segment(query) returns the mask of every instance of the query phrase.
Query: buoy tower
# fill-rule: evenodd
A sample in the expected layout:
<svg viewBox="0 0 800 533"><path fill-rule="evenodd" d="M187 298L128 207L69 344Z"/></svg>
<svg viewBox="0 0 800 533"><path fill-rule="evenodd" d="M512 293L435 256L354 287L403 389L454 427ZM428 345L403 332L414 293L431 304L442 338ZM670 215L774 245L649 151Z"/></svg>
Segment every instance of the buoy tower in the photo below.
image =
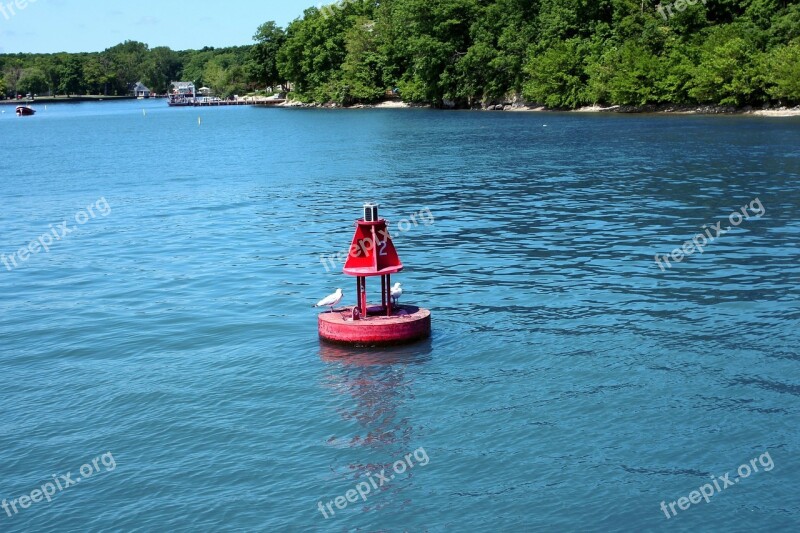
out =
<svg viewBox="0 0 800 533"><path fill-rule="evenodd" d="M319 314L318 319L319 336L324 340L338 343L356 345L381 345L411 342L429 337L431 330L431 315L429 310L406 304L393 305L391 294L391 276L402 271L403 266L389 234L386 220L378 216L379 204L367 203L364 207L364 217L356 221L356 229L343 270L344 274L356 278L356 305ZM366 279L377 276L381 277L381 305L369 305L367 298Z"/></svg>

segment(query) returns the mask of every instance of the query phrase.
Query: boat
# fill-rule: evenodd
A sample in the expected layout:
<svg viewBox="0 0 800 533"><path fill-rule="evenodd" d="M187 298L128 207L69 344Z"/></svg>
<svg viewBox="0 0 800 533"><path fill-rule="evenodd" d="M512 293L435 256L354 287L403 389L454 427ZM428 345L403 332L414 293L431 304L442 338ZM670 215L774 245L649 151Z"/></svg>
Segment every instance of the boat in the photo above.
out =
<svg viewBox="0 0 800 533"><path fill-rule="evenodd" d="M19 106L16 108L16 112L17 116L31 116L35 114L35 110L28 106Z"/></svg>
<svg viewBox="0 0 800 533"><path fill-rule="evenodd" d="M197 103L197 98L194 83L192 82L172 82L173 89L169 95L168 104L171 107L195 106Z"/></svg>

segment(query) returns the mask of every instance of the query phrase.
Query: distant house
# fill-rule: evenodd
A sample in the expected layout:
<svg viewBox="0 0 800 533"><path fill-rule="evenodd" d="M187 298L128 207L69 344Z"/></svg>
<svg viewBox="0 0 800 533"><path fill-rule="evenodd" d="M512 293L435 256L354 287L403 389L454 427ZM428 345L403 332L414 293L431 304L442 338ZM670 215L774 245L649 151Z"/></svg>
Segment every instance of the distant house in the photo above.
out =
<svg viewBox="0 0 800 533"><path fill-rule="evenodd" d="M142 84L142 82L137 82L134 88L134 96L138 98L150 98L151 92L149 88Z"/></svg>
<svg viewBox="0 0 800 533"><path fill-rule="evenodd" d="M171 85L172 89L168 102L170 106L179 106L192 105L196 103L196 89L193 82L172 82Z"/></svg>
<svg viewBox="0 0 800 533"><path fill-rule="evenodd" d="M171 82L172 90L172 95L180 97L190 97L194 98L196 95L196 91L195 86L193 82Z"/></svg>

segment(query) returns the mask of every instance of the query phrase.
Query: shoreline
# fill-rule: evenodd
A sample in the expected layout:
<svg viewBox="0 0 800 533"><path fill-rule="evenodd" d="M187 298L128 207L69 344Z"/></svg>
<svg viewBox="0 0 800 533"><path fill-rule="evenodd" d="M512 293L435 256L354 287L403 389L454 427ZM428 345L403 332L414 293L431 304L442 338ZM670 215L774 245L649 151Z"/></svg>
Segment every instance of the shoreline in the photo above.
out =
<svg viewBox="0 0 800 533"><path fill-rule="evenodd" d="M674 114L697 115L747 115L767 117L789 117L800 116L800 105L794 107L780 106L757 108L750 106L741 107L712 105L684 105L666 104L635 106L623 106L619 105L605 106L596 105L570 109L547 108L546 106L535 104L507 103L503 104L492 104L477 108L466 108L457 110L519 112L529 113L533 112L604 113L635 114ZM376 104L357 104L349 106L344 106L334 103L321 104L317 103L304 103L297 101L287 101L275 107L335 109L401 109L418 108L435 109L431 105L410 103L396 100L386 100ZM456 107L445 107L444 110L456 110Z"/></svg>
<svg viewBox="0 0 800 533"><path fill-rule="evenodd" d="M800 116L800 105L794 107L780 106L768 106L760 108L755 108L751 106L738 107L734 106L704 105L686 105L661 104L657 105L631 106L619 106L619 105L604 107L598 105L582 107L571 111L578 112L584 112L636 114L674 114L697 115L746 115L776 117L785 117Z"/></svg>
<svg viewBox="0 0 800 533"><path fill-rule="evenodd" d="M0 100L0 105L6 105L13 106L39 104L73 103L111 101L136 100L137 98L133 96L113 96L91 95L84 95L80 96L70 96L52 97L48 96L42 97L36 97L32 99L25 98L19 99L12 99Z"/></svg>
<svg viewBox="0 0 800 533"><path fill-rule="evenodd" d="M792 107L786 106L767 106L759 108L748 106L741 107L714 105L697 105L651 104L640 106L617 105L603 106L597 104L574 109L550 108L543 105L531 103L511 102L484 105L480 107L466 108L458 108L451 106L437 108L429 104L411 103L394 98L385 100L375 104L357 104L345 106L335 103L306 103L288 100L272 107L334 109L439 109L448 110L529 113L535 112L548 113L598 113L643 114L708 115L747 115L765 117L791 117L800 116L800 105ZM13 106L43 104L125 101L138 99L132 96L119 96L83 95L66 97L41 97L34 99L0 100L0 105Z"/></svg>

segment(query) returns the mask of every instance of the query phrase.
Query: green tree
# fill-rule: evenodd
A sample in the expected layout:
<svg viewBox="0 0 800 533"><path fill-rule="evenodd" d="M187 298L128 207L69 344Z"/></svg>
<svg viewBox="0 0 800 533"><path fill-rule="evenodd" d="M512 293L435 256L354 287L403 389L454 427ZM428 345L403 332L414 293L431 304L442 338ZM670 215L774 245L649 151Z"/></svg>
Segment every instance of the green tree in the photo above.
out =
<svg viewBox="0 0 800 533"><path fill-rule="evenodd" d="M659 57L660 66L659 74L654 83L661 103L686 104L691 103L695 100L689 96L688 92L699 55L699 50L689 43L667 47L663 55Z"/></svg>
<svg viewBox="0 0 800 533"><path fill-rule="evenodd" d="M404 98L413 101L429 102L440 106L447 99L464 105L469 99L469 82L465 77L465 70L459 67L459 62L468 52L472 43L470 29L480 12L477 0L443 0L439 2L429 2L425 0L395 0L391 5L391 20L395 29L390 46L395 49L393 60L397 62L396 72L400 75L397 84Z"/></svg>
<svg viewBox="0 0 800 533"><path fill-rule="evenodd" d="M49 55L38 59L37 65L43 73L47 83L48 91L51 95L56 95L61 84L61 66L66 57L66 54L61 54L59 55Z"/></svg>
<svg viewBox="0 0 800 533"><path fill-rule="evenodd" d="M106 54L97 54L87 59L83 66L83 83L89 92L96 94L108 95L109 85L114 81L114 70L110 60Z"/></svg>
<svg viewBox="0 0 800 533"><path fill-rule="evenodd" d="M472 106L476 100L494 100L509 94L521 92L524 78L523 66L528 47L535 37L535 3L528 0L499 0L483 6L470 29L470 36L472 43L465 56L460 59L458 63L463 85L461 90Z"/></svg>
<svg viewBox="0 0 800 533"><path fill-rule="evenodd" d="M260 25L253 38L256 43L251 49L248 65L248 74L252 82L263 87L273 87L284 84L278 68L278 54L286 39L286 32L275 24L273 20Z"/></svg>
<svg viewBox="0 0 800 533"><path fill-rule="evenodd" d="M538 18L538 43L541 52L542 50L579 36L581 31L579 11L580 11L580 0L542 0Z"/></svg>
<svg viewBox="0 0 800 533"><path fill-rule="evenodd" d="M18 85L19 92L26 93L36 94L45 92L47 88L47 81L42 71L38 68L34 67L23 69Z"/></svg>
<svg viewBox="0 0 800 533"><path fill-rule="evenodd" d="M355 16L364 10L364 4L360 2L346 3L338 8L327 9L323 12L316 8L307 9L304 13L304 17L290 23L286 31L286 41L278 54L278 69L282 78L293 81L295 94L300 98L323 102L341 99L341 67L346 57L346 33L355 23Z"/></svg>
<svg viewBox="0 0 800 533"><path fill-rule="evenodd" d="M373 102L381 98L386 91L382 81L384 59L378 49L378 39L375 21L365 17L359 17L346 34L346 46L347 54L342 66L342 103L363 102Z"/></svg>
<svg viewBox="0 0 800 533"><path fill-rule="evenodd" d="M244 56L237 49L228 49L215 54L205 65L201 79L204 85L208 85L218 96L227 97L236 94L243 94L247 89L247 76L243 63Z"/></svg>
<svg viewBox="0 0 800 533"><path fill-rule="evenodd" d="M195 51L183 52L183 68L180 75L181 81L192 81L199 87L206 84L203 78L206 65L214 56L213 49L204 49L199 51ZM180 81L178 80L170 80L173 81Z"/></svg>
<svg viewBox="0 0 800 533"><path fill-rule="evenodd" d="M181 63L178 55L168 47L157 47L150 50L143 71L143 80L148 87L157 94L163 94L167 92L172 81L176 81L179 76L181 68Z"/></svg>
<svg viewBox="0 0 800 533"><path fill-rule="evenodd" d="M777 10L775 14L771 19L768 31L771 46L784 45L800 37L800 2L795 2L785 6L785 9Z"/></svg>
<svg viewBox="0 0 800 533"><path fill-rule="evenodd" d="M83 75L83 67L81 59L78 55L73 54L68 56L60 67L60 82L58 90L68 96L72 94L77 94L81 91Z"/></svg>
<svg viewBox="0 0 800 533"><path fill-rule="evenodd" d="M11 90L13 95L17 95L19 92L18 85L24 69L22 61L18 59L17 59L6 62L4 69L3 76L7 88Z"/></svg>
<svg viewBox="0 0 800 533"><path fill-rule="evenodd" d="M574 108L588 102L585 88L587 77L583 62L586 47L580 38L575 37L549 48L541 54L531 53L525 66L525 70L528 75L528 81L524 84L523 95L529 100L544 104L550 107L563 107Z"/></svg>
<svg viewBox="0 0 800 533"><path fill-rule="evenodd" d="M768 81L767 94L773 100L789 103L800 103L800 38L787 45L773 49L769 54L765 55L761 63L763 75Z"/></svg>
<svg viewBox="0 0 800 533"><path fill-rule="evenodd" d="M114 90L117 95L127 95L131 87L136 83L145 79L147 60L149 56L149 48L147 44L129 40L108 49L104 52L111 62L113 70Z"/></svg>
<svg viewBox="0 0 800 533"><path fill-rule="evenodd" d="M699 103L713 103L725 105L742 105L759 100L756 61L759 50L747 25L729 24L712 29L700 52L699 62L694 69L689 84L688 94Z"/></svg>
<svg viewBox="0 0 800 533"><path fill-rule="evenodd" d="M222 96L227 96L227 74L222 62L215 58L209 61L205 66L202 78L204 84L211 88L218 94Z"/></svg>
<svg viewBox="0 0 800 533"><path fill-rule="evenodd" d="M633 41L626 41L621 46L610 49L603 57L599 63L594 63L587 69L593 77L589 82L590 92L592 96L591 100L595 102L607 100L616 104L629 105L641 105L660 101L657 82L661 74L661 61L645 47ZM600 82L604 85L603 90L599 90ZM601 82L596 77L604 77Z"/></svg>
<svg viewBox="0 0 800 533"><path fill-rule="evenodd" d="M399 88L403 99L439 105L452 102L463 107L519 95L555 107L574 107L587 103L627 104L674 103L742 105L763 102L797 102L798 50L800 39L800 0L716 0L672 7L672 16L661 16L655 1L627 0L342 0L334 5L308 9L284 30L271 21L259 26L252 46L176 51L163 47L151 49L144 43L129 40L97 54L0 54L0 70L6 92L42 88L42 78L50 91L128 94L130 86L139 80L161 93L171 81L183 80L211 86L222 96L280 84L292 87L293 97L308 101L369 102L379 99L387 88Z"/></svg>

